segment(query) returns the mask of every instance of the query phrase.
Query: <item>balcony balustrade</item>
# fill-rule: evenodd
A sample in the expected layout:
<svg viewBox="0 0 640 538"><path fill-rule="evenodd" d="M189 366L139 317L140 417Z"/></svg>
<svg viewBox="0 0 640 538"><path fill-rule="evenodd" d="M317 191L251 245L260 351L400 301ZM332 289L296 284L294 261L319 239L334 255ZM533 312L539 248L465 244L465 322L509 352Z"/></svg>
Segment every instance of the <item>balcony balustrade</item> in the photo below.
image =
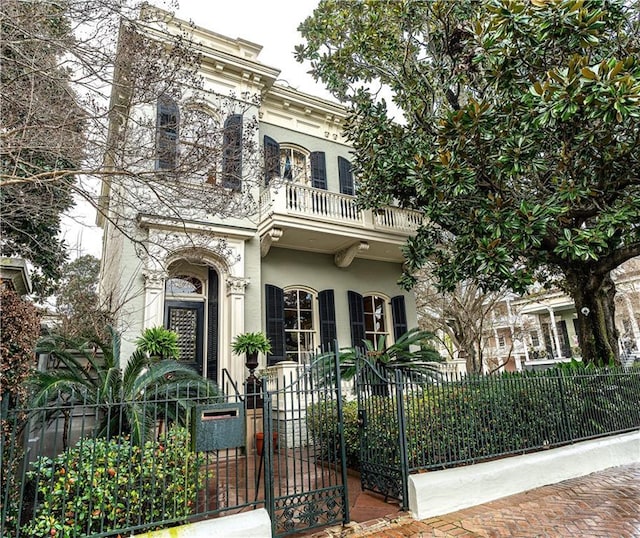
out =
<svg viewBox="0 0 640 538"><path fill-rule="evenodd" d="M421 212L393 207L387 207L374 210L362 210L357 207L355 197L293 183L283 183L264 190L260 199L260 207L261 223L273 215L295 216L343 226L394 233L406 236L412 235L419 227L423 218Z"/></svg>

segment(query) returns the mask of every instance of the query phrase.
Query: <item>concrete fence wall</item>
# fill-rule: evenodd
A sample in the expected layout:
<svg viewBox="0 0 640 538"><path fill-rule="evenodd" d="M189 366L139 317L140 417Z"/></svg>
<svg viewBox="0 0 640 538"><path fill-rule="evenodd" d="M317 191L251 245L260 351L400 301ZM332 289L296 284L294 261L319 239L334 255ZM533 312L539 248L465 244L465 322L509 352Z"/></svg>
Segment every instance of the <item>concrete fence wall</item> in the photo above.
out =
<svg viewBox="0 0 640 538"><path fill-rule="evenodd" d="M617 466L640 462L640 431L630 433L577 443L572 445L539 452L456 468L413 475L409 476L409 509L418 520L452 512L532 489Z"/></svg>
<svg viewBox="0 0 640 538"><path fill-rule="evenodd" d="M265 509L258 509L247 512L176 527L134 535L140 538L209 538L213 537L224 538L272 538L270 517Z"/></svg>

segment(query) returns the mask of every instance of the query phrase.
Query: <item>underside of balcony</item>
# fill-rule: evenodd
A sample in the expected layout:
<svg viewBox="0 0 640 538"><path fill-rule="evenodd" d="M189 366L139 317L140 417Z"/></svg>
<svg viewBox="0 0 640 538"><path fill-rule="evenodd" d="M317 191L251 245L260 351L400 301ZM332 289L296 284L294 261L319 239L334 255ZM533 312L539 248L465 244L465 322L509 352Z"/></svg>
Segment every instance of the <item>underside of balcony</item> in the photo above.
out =
<svg viewBox="0 0 640 538"><path fill-rule="evenodd" d="M259 232L261 240L262 255L266 256L272 247L293 249L335 255L336 266L347 267L355 257L389 262L402 263L404 259L401 249L407 238L415 233L422 220L420 213L398 208L388 207L373 211L358 209L354 197L292 183L284 183L267 189L261 194Z"/></svg>

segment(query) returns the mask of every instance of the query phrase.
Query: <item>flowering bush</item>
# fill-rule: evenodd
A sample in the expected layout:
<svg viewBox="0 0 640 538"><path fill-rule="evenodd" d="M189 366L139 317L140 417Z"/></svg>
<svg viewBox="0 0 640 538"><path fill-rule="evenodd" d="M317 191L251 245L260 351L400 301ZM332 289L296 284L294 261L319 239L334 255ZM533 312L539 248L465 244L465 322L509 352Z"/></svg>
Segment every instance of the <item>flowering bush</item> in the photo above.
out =
<svg viewBox="0 0 640 538"><path fill-rule="evenodd" d="M188 430L176 427L169 430L160 441L148 442L141 446L133 445L128 438L120 437L110 439L84 439L52 460L42 457L34 463L28 478L35 484L38 494L34 517L25 530L25 535L35 538L57 536L84 536L132 527L153 528L162 523L175 524L185 521L196 509L197 494L205 479L201 471L202 457L191 451Z"/></svg>

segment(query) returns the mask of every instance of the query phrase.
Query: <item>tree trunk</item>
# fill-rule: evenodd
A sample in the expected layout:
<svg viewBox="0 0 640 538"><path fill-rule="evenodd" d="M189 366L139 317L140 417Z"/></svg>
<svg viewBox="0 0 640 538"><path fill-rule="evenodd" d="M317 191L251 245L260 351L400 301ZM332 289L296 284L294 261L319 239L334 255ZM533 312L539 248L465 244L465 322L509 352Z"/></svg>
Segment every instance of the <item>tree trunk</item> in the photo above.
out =
<svg viewBox="0 0 640 538"><path fill-rule="evenodd" d="M565 274L568 288L576 307L578 319L578 337L583 363L606 364L613 362L619 365L618 340L618 332L615 326L615 297L616 289L609 273L602 275L568 270Z"/></svg>

